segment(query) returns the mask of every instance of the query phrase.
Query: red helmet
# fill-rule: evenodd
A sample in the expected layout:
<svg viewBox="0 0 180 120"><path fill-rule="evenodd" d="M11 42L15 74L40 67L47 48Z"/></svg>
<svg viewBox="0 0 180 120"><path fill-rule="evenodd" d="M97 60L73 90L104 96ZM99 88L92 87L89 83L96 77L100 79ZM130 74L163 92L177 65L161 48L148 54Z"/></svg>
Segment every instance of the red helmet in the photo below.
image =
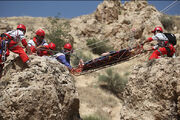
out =
<svg viewBox="0 0 180 120"><path fill-rule="evenodd" d="M56 46L55 44L51 42L52 43L48 43L50 44L48 45L51 50L55 50Z"/></svg>
<svg viewBox="0 0 180 120"><path fill-rule="evenodd" d="M163 29L160 27L155 27L155 29L151 32L154 33L157 31L163 32Z"/></svg>
<svg viewBox="0 0 180 120"><path fill-rule="evenodd" d="M70 43L68 43L64 45L64 49L72 50L72 47Z"/></svg>
<svg viewBox="0 0 180 120"><path fill-rule="evenodd" d="M43 37L45 37L45 33L44 30L40 29L39 28L36 32L36 35Z"/></svg>
<svg viewBox="0 0 180 120"><path fill-rule="evenodd" d="M25 25L21 24L20 23L17 27L17 29L20 29L24 31L25 32L26 32L26 28Z"/></svg>

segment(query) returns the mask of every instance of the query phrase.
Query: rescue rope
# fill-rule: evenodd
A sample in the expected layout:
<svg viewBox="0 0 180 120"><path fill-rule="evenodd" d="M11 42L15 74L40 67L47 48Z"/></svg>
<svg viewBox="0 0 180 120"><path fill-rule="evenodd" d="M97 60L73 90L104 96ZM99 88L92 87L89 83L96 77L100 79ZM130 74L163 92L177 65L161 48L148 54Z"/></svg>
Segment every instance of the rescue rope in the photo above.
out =
<svg viewBox="0 0 180 120"><path fill-rule="evenodd" d="M86 46L86 47L82 47L77 49L72 50L75 52L78 51L82 49L85 49L87 46L89 47L100 43L103 43L109 40L104 40L102 41L96 42L92 44ZM131 30L133 31L129 34L130 36L130 41L129 39L130 44L128 45L130 49L132 47L132 43L134 40L135 31ZM169 5L165 7L165 8L160 11L162 14L162 12L166 12L172 7L174 7L172 6L176 4L175 3L179 0L177 0L175 1ZM39 49L53 52L54 53L60 52L58 51L48 50L43 48L39 48ZM145 22L144 23L144 24L155 17L158 17L156 16L157 15L153 16ZM92 48L89 49L94 49L99 47L103 45L98 45L100 46L96 46ZM111 65L113 64L101 67L101 69L106 67L113 66ZM71 53L72 54L71 50L70 52L66 52L65 54ZM78 58L80 57L75 56ZM120 56L119 60L121 58ZM115 62L117 61L112 61Z"/></svg>
<svg viewBox="0 0 180 120"><path fill-rule="evenodd" d="M95 72L99 70L101 70L109 67L114 66L122 62L126 62L131 60L139 56L138 55L138 54L133 55L135 56L129 56L125 57L122 59L121 60L123 61L119 61L120 58L116 59L116 61L109 62L108 61L109 65L101 66L97 68L85 71L83 71L78 74L73 74L76 76L84 75Z"/></svg>
<svg viewBox="0 0 180 120"><path fill-rule="evenodd" d="M178 0L175 0L175 1L161 10L160 10L161 14L162 12L167 12L169 8L169 9L174 6L173 5L175 5L176 2L178 2ZM156 16L151 17L150 19L148 19L145 23L147 22L149 22L150 19L157 16ZM74 51L79 50L85 48L85 47L79 48L79 49L76 49ZM106 42L106 41L100 41L100 42ZM135 31L132 31L133 32L133 35ZM97 43L93 43L93 45ZM130 33L131 36L131 33ZM88 45L91 46L91 45ZM97 42L98 43L98 42Z"/></svg>
<svg viewBox="0 0 180 120"><path fill-rule="evenodd" d="M173 4L174 6L177 1L178 3L178 0L175 1L161 10L160 9L161 14L163 12L167 12L172 6L173 8ZM132 47L131 41L133 40L134 42L134 37L135 31L132 30L132 33L128 34L131 36L131 34L133 34L132 37L132 39L130 39L130 43L129 47ZM144 25L147 21L148 23L151 19L155 19L153 18L158 16L151 16L151 18L144 22ZM76 49L73 51L77 51L82 49L86 47L81 47L83 48ZM107 41L101 41L100 42L100 44L102 42L102 43ZM94 49L98 47L99 46L92 48ZM96 44L96 43L93 43L93 45ZM98 44L99 42L97 42ZM89 46L91 46L90 44Z"/></svg>
<svg viewBox="0 0 180 120"><path fill-rule="evenodd" d="M104 43L109 40L107 38L106 40L102 40L98 42L92 43L94 44L87 45L87 47L83 47L76 49L73 50L73 52L74 52L78 51L82 49L86 49L86 48L100 43ZM159 11L162 12L166 11L167 13L168 9L169 9L174 5L175 5L176 2L178 2L178 0L175 0L175 1L161 10ZM129 47L132 47L132 41L134 41L134 36L135 32L133 28L132 31L133 32L129 34L130 38L131 38L130 41ZM61 51L59 51L47 50L46 48L46 51L50 51L54 53L57 53ZM100 46L96 46L92 48L89 49L94 49L99 47L104 45L98 45ZM145 22L144 23L144 24L153 18L157 16L154 16L152 17ZM44 48L40 48L38 49L45 50ZM71 53L71 50L70 52L66 52L66 54Z"/></svg>
<svg viewBox="0 0 180 120"><path fill-rule="evenodd" d="M61 51L56 51L44 48L39 48L35 47L37 48L35 49L44 50L55 53L59 53ZM89 48L84 47L79 49L73 50L73 52L71 51L65 53L63 54L68 54L68 53L72 54L76 52L76 51L80 50L84 48L84 49L88 49ZM100 45L90 48L90 49L94 49L105 45L101 44ZM102 40L101 42L97 42L96 44L100 43L103 42ZM95 45L95 44L91 44L91 46ZM74 52L74 51L75 51L75 52Z"/></svg>
<svg viewBox="0 0 180 120"><path fill-rule="evenodd" d="M174 4L175 6L175 3L179 0L175 0L175 1L165 7L161 10L158 12L163 13L164 11L164 13L168 11ZM144 22L144 26L147 22L149 23L149 21L150 21L151 24L152 22L150 20L153 20L152 21L157 17L162 15L161 13L160 15L158 14L154 16L151 16L148 20Z"/></svg>
<svg viewBox="0 0 180 120"><path fill-rule="evenodd" d="M130 34L130 38L129 43L130 41L129 48L133 47L132 46L132 44L134 40L135 30L132 30ZM161 12L165 11L164 12L166 11L167 13L168 9L170 9L170 6L171 8L174 4L175 6L175 4L177 1L178 0L175 1L160 11ZM90 45L88 45L88 47L101 43L103 43L108 40L104 40L106 41L101 41L94 43ZM112 66L112 64L110 65L105 66L101 67L97 67L102 69L106 67ZM85 49L85 47L81 47L83 48L76 49L74 50L75 52L82 49ZM153 18L157 16L153 16L145 22L144 23L144 24ZM90 49L94 49L103 45L98 45L100 46L96 46ZM117 61L121 58L121 55L118 60ZM60 51L56 51L54 52L58 52ZM67 51L66 55L68 53ZM112 61L115 62L116 62L116 61ZM50 51L52 51L51 49ZM79 58L78 56L77 58ZM91 71L93 71L92 69Z"/></svg>
<svg viewBox="0 0 180 120"><path fill-rule="evenodd" d="M178 0L175 0L175 1L160 11L161 12L165 12L169 9L174 5L175 5L176 2L178 2Z"/></svg>
<svg viewBox="0 0 180 120"><path fill-rule="evenodd" d="M99 42L95 42L96 43L90 44L90 45L87 45L89 48L90 46L96 45L96 44L103 43L103 42L110 41L107 38L106 40L100 41ZM55 50L48 50L44 48L38 48L38 49L41 49L42 50L50 51L55 53L59 53L60 51L55 51ZM73 53L74 51L78 51L82 49L86 49L87 47L82 47L78 49L75 49L73 50ZM90 49L93 49L96 48L96 47ZM67 53L69 53L68 51ZM102 45L101 45L102 46ZM37 47L36 47L37 48ZM71 51L70 51L71 52Z"/></svg>
<svg viewBox="0 0 180 120"><path fill-rule="evenodd" d="M83 75L97 71L108 67L113 66L122 62L125 62L130 60L136 58L139 54L147 52L148 51L144 51L143 47L140 46L142 46L146 43L144 42L142 43L137 45L131 48L127 49L119 56L121 57L115 58L115 60L108 62L107 61L107 65L100 65L96 68L91 69L83 71L78 74L77 73L73 75L78 76ZM123 57L123 56L126 52L128 55L127 51L128 51L131 53L127 56ZM140 50L135 52L133 52L129 50L133 50L131 49ZM112 57L115 55L110 56ZM107 55L106 57L108 57Z"/></svg>

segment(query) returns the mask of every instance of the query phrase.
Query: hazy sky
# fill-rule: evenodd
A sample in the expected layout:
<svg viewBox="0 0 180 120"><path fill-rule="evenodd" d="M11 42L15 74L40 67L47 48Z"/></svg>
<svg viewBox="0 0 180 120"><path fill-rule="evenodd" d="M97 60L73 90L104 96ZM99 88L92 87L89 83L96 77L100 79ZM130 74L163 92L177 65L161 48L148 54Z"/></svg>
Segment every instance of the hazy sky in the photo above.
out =
<svg viewBox="0 0 180 120"><path fill-rule="evenodd" d="M1 4L0 11L0 17L22 16L26 16L41 17L55 16L59 13L61 14L60 17L66 18L70 18L87 14L89 14L95 11L97 7L103 0L88 0L90 1L83 0L79 1L73 0L61 1L27 1L19 0L21 1L16 1L10 0L12 1L0 1L0 6ZM150 4L154 5L159 11L161 10L173 2L173 0L169 0L161 1L150 0L149 3ZM178 1L167 13L167 14L174 15L180 15L180 1ZM124 1L121 2L124 3Z"/></svg>

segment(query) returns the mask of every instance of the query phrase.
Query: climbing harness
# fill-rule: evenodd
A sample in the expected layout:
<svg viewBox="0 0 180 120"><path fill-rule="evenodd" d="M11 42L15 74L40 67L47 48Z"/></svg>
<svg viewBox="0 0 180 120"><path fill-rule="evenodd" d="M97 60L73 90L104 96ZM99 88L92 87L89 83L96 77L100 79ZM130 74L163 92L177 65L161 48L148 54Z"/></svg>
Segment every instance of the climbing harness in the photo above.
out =
<svg viewBox="0 0 180 120"><path fill-rule="evenodd" d="M1 34L1 48L0 49L1 59L3 63L6 61L7 45L8 43L8 36L4 35L6 34Z"/></svg>

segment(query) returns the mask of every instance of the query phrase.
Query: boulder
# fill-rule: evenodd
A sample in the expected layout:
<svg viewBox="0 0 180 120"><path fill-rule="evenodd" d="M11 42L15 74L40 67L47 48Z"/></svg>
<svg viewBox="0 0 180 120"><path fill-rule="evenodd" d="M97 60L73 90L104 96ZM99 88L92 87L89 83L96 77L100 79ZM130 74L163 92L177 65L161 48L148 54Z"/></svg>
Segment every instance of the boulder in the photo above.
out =
<svg viewBox="0 0 180 120"><path fill-rule="evenodd" d="M99 4L95 12L95 16L96 20L100 22L109 24L117 20L118 20L118 16L120 12L120 8L121 4L119 1L120 0L111 0L109 1L103 1L103 3Z"/></svg>
<svg viewBox="0 0 180 120"><path fill-rule="evenodd" d="M4 69L3 76L0 81L0 120L9 120L11 119L16 120L40 120L44 119L53 120L80 120L79 109L79 103L78 94L74 84L74 80L65 67L54 59L46 57L41 57L30 55L31 62L29 67L21 62L20 58L18 57L13 60L8 60L5 68Z"/></svg>
<svg viewBox="0 0 180 120"><path fill-rule="evenodd" d="M169 58L165 57L165 58L158 59L156 60L152 60L146 63L135 66L130 76L129 81L125 90L123 94L124 105L120 112L120 119L123 120L130 120L128 119L134 120L138 119L139 120L166 120L164 119L178 120L180 115L180 84L179 80L180 72L180 57L174 58Z"/></svg>

